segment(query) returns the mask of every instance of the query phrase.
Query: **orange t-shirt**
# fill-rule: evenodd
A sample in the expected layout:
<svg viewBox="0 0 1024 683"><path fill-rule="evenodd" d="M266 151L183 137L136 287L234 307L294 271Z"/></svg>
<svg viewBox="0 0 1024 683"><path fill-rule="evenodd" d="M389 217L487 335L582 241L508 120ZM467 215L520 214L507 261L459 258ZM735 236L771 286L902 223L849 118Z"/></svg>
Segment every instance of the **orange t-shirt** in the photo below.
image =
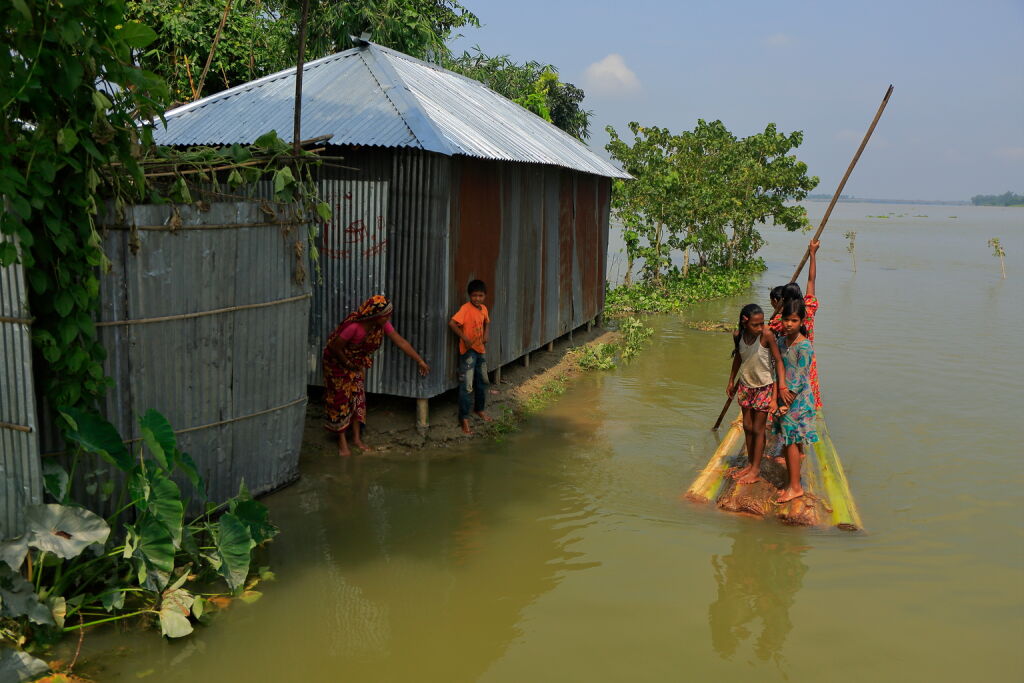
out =
<svg viewBox="0 0 1024 683"><path fill-rule="evenodd" d="M484 336L484 325L490 322L487 307L483 304L479 309L471 303L464 303L456 314L451 319L462 326L464 335L473 341L471 348L480 353L485 353ZM460 354L465 354L467 350L464 340L460 339Z"/></svg>

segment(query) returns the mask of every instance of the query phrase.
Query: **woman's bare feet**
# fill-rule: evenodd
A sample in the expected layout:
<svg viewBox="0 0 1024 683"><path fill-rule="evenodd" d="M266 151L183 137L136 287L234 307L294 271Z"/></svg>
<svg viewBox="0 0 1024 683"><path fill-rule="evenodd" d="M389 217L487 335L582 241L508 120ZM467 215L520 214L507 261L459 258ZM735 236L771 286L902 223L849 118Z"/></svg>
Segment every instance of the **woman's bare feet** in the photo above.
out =
<svg viewBox="0 0 1024 683"><path fill-rule="evenodd" d="M461 419L460 422L461 429L464 434L470 435L474 433L470 426L470 423L468 419Z"/></svg>
<svg viewBox="0 0 1024 683"><path fill-rule="evenodd" d="M363 451L370 451L374 449L359 439L354 439L353 442L356 447Z"/></svg>
<svg viewBox="0 0 1024 683"><path fill-rule="evenodd" d="M475 416L476 415L485 422L493 422L493 419L483 411L474 411Z"/></svg>
<svg viewBox="0 0 1024 683"><path fill-rule="evenodd" d="M787 487L781 491L781 493L776 497L775 502L779 504L782 504L803 496L805 491L800 487L793 488L791 487Z"/></svg>
<svg viewBox="0 0 1024 683"><path fill-rule="evenodd" d="M347 457L351 456L351 452L348 445L347 440L342 432L338 438L338 452L339 456L343 457Z"/></svg>

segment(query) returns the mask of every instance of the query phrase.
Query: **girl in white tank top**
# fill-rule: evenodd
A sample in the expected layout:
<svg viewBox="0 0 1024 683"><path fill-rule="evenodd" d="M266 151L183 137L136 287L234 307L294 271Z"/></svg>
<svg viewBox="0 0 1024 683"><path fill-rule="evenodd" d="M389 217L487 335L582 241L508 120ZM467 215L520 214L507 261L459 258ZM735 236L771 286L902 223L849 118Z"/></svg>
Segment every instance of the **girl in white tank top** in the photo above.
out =
<svg viewBox="0 0 1024 683"><path fill-rule="evenodd" d="M785 385L785 371L775 337L765 325L764 312L757 304L748 304L740 312L738 329L734 336L733 362L726 393L731 398L735 396L741 408L748 460L747 466L731 474L742 484L752 483L760 480L760 466L766 438L766 425L769 414L778 411L778 388Z"/></svg>

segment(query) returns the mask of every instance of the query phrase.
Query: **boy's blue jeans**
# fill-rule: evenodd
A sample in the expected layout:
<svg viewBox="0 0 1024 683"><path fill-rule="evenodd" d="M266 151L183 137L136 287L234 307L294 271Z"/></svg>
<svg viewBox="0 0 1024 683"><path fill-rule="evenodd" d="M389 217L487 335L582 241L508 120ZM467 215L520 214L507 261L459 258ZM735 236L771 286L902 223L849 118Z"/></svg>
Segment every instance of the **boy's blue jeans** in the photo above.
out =
<svg viewBox="0 0 1024 683"><path fill-rule="evenodd" d="M458 369L459 391L459 420L468 419L471 411L484 411L486 404L486 394L488 385L486 360L484 355L470 348L465 354L460 355Z"/></svg>

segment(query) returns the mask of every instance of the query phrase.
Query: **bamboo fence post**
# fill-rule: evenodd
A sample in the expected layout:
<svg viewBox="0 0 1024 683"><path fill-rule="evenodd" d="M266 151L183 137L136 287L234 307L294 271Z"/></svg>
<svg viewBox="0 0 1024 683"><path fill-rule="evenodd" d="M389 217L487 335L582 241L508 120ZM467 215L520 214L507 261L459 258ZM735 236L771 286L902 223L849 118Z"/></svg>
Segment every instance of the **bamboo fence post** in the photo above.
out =
<svg viewBox="0 0 1024 683"><path fill-rule="evenodd" d="M895 87L890 84L874 117L831 200L815 234L811 241L818 241L825 227L833 209L839 198L850 176L869 140L884 110ZM808 259L810 254L809 246L805 250L802 258L796 268L790 282L796 281ZM730 396L725 404L712 429L714 432L718 429L733 400Z"/></svg>

